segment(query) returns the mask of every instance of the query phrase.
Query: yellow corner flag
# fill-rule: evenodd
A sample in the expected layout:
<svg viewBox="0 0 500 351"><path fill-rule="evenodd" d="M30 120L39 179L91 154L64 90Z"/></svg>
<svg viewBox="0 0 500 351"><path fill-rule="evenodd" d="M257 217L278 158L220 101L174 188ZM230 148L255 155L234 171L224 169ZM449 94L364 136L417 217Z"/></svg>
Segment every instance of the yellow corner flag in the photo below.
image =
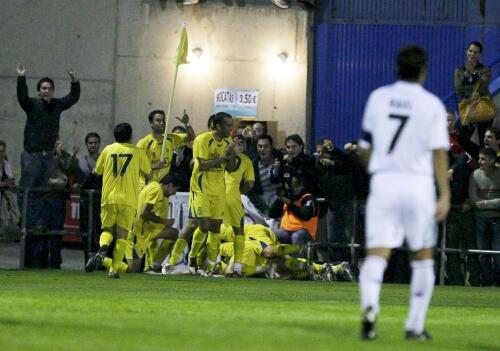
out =
<svg viewBox="0 0 500 351"><path fill-rule="evenodd" d="M186 64L188 63L187 59L188 51L188 39L187 32L185 24L182 29L180 42L179 43L177 50L175 62L176 66L178 66L182 64Z"/></svg>

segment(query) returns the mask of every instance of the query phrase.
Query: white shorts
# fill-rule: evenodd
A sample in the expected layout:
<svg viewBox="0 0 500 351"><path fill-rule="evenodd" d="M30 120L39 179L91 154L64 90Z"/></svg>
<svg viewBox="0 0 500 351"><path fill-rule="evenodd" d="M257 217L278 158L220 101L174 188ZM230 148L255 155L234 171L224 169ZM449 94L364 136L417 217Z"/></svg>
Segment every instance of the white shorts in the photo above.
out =
<svg viewBox="0 0 500 351"><path fill-rule="evenodd" d="M437 236L437 228L434 216L436 205L436 197L433 177L418 175L414 175L403 173L382 173L371 176L370 193L367 204L366 215L366 248L393 248L400 247L405 240L408 247L412 252L427 248L435 247Z"/></svg>

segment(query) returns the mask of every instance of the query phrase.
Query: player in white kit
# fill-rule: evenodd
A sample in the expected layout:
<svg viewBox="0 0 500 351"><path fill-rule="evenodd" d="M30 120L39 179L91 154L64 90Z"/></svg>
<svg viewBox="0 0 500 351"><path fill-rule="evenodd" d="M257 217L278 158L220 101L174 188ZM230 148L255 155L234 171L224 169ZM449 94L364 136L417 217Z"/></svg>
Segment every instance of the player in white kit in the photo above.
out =
<svg viewBox="0 0 500 351"><path fill-rule="evenodd" d="M360 156L369 164L368 169L372 176L366 215L366 239L367 255L360 272L359 282L363 317L361 338L367 340L376 339L375 322L379 312L379 299L383 276L392 249L401 246L404 241L411 252L411 267L412 271L410 307L405 327L407 339L426 340L432 338L424 328L425 318L431 297L435 279L433 252L437 233L436 222L442 221L447 215L450 205L450 192L447 174L448 166L447 150L449 146L446 109L438 98L422 87L426 77L427 57L425 51L418 47L408 47L400 50L397 57L397 71L399 80L393 84L381 87L372 92L366 104L362 125L363 135L359 142ZM435 178L438 186L438 199L434 185Z"/></svg>

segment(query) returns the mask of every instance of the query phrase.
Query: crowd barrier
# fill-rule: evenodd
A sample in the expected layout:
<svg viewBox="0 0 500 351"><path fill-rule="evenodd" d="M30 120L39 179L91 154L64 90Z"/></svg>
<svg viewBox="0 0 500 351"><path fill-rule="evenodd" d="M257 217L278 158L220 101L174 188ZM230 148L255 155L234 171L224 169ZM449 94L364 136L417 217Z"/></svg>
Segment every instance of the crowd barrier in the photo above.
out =
<svg viewBox="0 0 500 351"><path fill-rule="evenodd" d="M348 248L350 252L351 262L353 265L357 265L357 250L361 250L362 246L355 239L360 237L362 214L364 207L364 202L354 200L352 203L352 234L350 240L344 244L337 244L313 242L308 249L308 256L311 256L311 251L317 248ZM446 234L447 224L445 220L439 227L440 233L439 237L440 239L436 248L438 254L439 266L439 285L445 285L445 269L446 253L456 253L477 255L481 254L498 255L500 251L471 249L466 249L450 248L446 247ZM182 229L187 220L189 211L188 206L188 199L189 193L183 193L179 192L175 195L170 197L169 212L169 219L175 219L174 227L180 230ZM49 189L39 188L16 188L15 191L22 192L22 208L20 250L20 269L24 269L26 239L29 234L26 225L26 214L28 210L28 200L30 193L37 192L45 192ZM274 229L278 228L279 222L266 218L253 206L246 196L242 196L242 201L245 208L245 223L259 223L269 226ZM92 232L94 216L93 210L93 206L88 206L88 225L89 231L86 233L80 233L82 240L86 240L89 248L92 244L92 238L100 234ZM94 196L100 196L100 192L93 190L81 190L88 194L89 203L93 203ZM72 234L65 231L60 231L56 232L49 232L48 235L61 235ZM79 214L78 209L74 209L75 203L73 199L73 207L72 214ZM73 191L71 194L79 193ZM78 223L73 219L73 223Z"/></svg>

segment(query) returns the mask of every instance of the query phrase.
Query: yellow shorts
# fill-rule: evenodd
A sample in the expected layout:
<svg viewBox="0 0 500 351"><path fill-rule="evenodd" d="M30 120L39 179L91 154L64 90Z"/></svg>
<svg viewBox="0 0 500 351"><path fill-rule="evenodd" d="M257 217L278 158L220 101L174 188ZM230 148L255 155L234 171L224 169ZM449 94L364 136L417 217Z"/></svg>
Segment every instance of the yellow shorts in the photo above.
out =
<svg viewBox="0 0 500 351"><path fill-rule="evenodd" d="M101 206L101 228L109 228L115 226L115 225L119 227L128 231L132 229L136 213L136 209L132 207L124 205L114 204L106 204Z"/></svg>
<svg viewBox="0 0 500 351"><path fill-rule="evenodd" d="M242 227L243 219L245 212L241 201L237 202L226 202L225 210L224 215L224 223L226 226L230 226L238 228Z"/></svg>
<svg viewBox="0 0 500 351"><path fill-rule="evenodd" d="M225 196L224 189L222 189L222 195L214 196L206 195L200 192L190 192L189 201L189 217L194 218L199 218L224 219L225 200Z"/></svg>

